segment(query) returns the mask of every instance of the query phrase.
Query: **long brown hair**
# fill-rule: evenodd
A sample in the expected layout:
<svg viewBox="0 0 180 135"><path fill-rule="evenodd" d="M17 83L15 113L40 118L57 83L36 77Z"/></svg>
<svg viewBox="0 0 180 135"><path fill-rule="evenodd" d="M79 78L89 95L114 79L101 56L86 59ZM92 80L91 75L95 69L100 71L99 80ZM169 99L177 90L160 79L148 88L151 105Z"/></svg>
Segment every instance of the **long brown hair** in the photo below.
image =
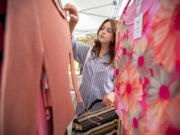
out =
<svg viewBox="0 0 180 135"><path fill-rule="evenodd" d="M104 24L107 22L110 22L111 24L112 29L113 33L113 42L111 42L109 47L110 51L110 57L109 61L108 61L103 64L107 65L112 64L114 60L115 54L115 44L116 30L117 21L114 19L106 19L101 25L98 30L97 34L98 36L99 32ZM95 45L93 46L92 53L96 54L95 55L95 58L99 56L100 51L101 47L101 44L99 40L97 38L95 41Z"/></svg>

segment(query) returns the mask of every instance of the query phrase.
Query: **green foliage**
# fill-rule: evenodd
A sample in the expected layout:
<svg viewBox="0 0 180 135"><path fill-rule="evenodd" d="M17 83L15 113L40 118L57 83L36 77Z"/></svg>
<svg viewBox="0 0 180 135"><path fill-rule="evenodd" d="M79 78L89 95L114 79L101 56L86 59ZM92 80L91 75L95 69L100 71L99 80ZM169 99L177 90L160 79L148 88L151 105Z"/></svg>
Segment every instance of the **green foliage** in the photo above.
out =
<svg viewBox="0 0 180 135"><path fill-rule="evenodd" d="M78 40L77 41L87 44L89 44L89 41L87 37L80 37L76 39Z"/></svg>
<svg viewBox="0 0 180 135"><path fill-rule="evenodd" d="M74 65L75 71L79 71L78 72L80 71L79 67L79 63L76 61L74 61ZM69 72L70 70L70 64L69 66Z"/></svg>

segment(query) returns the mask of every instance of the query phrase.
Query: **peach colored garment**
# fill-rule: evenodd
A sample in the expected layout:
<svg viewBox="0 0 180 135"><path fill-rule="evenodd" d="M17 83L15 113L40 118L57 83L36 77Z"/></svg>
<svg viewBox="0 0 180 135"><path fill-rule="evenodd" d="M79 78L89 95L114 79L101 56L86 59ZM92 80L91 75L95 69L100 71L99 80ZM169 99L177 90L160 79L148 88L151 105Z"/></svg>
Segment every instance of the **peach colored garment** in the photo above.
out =
<svg viewBox="0 0 180 135"><path fill-rule="evenodd" d="M74 115L74 111L70 93L68 74L68 69L69 59L71 56L71 65L73 62L72 57L71 42L69 28L64 11L60 7L54 0L7 0L7 16L5 36L5 49L3 70L0 103L0 135L37 135L37 130L38 102L42 69L44 66L47 76L52 104L53 117L54 135L63 135L67 127ZM72 78L77 91L77 86L75 83L75 77Z"/></svg>

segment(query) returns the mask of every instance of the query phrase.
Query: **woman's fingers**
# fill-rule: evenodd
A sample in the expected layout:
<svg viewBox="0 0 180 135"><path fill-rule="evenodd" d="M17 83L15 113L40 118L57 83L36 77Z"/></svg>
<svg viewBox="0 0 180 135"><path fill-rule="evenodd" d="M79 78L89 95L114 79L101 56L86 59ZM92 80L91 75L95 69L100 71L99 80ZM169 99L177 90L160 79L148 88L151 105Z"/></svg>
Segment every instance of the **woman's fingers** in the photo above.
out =
<svg viewBox="0 0 180 135"><path fill-rule="evenodd" d="M112 101L108 99L107 96L103 99L103 102L102 103L107 106L111 106L113 103L114 102L110 102Z"/></svg>
<svg viewBox="0 0 180 135"><path fill-rule="evenodd" d="M75 6L71 4L66 4L64 9L67 11L69 11L70 14L74 14L72 15L78 16L78 12Z"/></svg>
<svg viewBox="0 0 180 135"><path fill-rule="evenodd" d="M79 19L78 12L75 6L71 4L66 4L64 10L65 8L66 13L68 11L69 12L70 20L71 21L69 21L71 26L72 26L76 25Z"/></svg>
<svg viewBox="0 0 180 135"><path fill-rule="evenodd" d="M72 21L77 22L78 22L79 19L78 16L76 16L72 14L71 13L70 17Z"/></svg>
<svg viewBox="0 0 180 135"><path fill-rule="evenodd" d="M108 93L107 95L105 95L102 103L106 105L106 106L110 106L113 105L114 99L114 94L115 96L114 92L112 92Z"/></svg>
<svg viewBox="0 0 180 135"><path fill-rule="evenodd" d="M70 18L69 23L70 31L71 37L73 32L73 31L75 27L78 22L79 19L78 12L75 6L71 4L66 4L64 9L66 12L67 14L67 10L69 12L69 16Z"/></svg>

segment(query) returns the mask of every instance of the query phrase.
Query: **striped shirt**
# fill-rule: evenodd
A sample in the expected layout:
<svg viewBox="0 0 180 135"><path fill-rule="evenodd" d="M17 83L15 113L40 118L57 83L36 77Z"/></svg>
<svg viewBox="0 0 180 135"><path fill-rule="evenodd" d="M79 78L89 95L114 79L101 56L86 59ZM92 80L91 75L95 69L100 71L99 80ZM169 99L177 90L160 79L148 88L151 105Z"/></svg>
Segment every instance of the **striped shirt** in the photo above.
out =
<svg viewBox="0 0 180 135"><path fill-rule="evenodd" d="M73 37L72 39L72 47L75 60L82 64L84 67L83 71L82 76L83 74L82 81L82 82L80 86L80 92L84 102L87 108L91 106L92 102L98 99L100 99L100 100L104 98L104 96L113 90L113 83L114 69L112 65L113 64L107 65L102 64L109 61L110 57L109 52L110 54L109 49L101 58L97 57L95 59L95 54L92 53L91 55L84 66L84 63L87 54L89 49L90 49L90 46L87 45L76 41ZM79 103L77 106L76 111L77 114L80 114L84 112L84 107L83 109L82 104ZM105 106L104 105L100 103L98 103L93 106L91 110L96 110L101 108Z"/></svg>

